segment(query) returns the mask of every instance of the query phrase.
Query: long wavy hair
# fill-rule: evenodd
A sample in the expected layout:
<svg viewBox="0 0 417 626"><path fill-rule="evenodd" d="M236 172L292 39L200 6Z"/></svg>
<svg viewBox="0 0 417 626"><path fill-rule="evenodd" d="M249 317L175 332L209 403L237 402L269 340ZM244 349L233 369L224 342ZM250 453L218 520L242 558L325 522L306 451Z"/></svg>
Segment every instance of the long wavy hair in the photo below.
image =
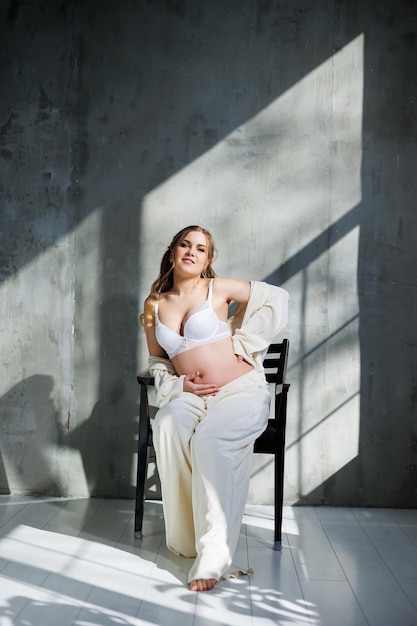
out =
<svg viewBox="0 0 417 626"><path fill-rule="evenodd" d="M144 310L139 319L141 324L145 328L150 328L154 323L154 314L155 304L158 298L158 294L170 291L173 286L173 271L174 267L173 258L175 248L189 233L195 231L203 233L206 236L208 248L208 259L206 267L201 274L201 278L214 278L216 275L212 266L216 253L213 237L209 231L202 227L196 225L192 225L184 228L175 235L165 252L162 258L158 277L152 284L149 295L146 300Z"/></svg>

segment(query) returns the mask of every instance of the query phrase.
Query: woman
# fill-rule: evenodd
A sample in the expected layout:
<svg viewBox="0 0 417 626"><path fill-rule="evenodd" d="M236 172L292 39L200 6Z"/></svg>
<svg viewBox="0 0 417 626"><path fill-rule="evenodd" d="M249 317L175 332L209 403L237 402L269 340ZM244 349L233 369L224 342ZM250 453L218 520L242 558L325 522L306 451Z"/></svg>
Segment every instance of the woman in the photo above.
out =
<svg viewBox="0 0 417 626"><path fill-rule="evenodd" d="M190 589L196 591L209 590L228 573L238 540L250 478L253 443L266 427L269 414L270 396L262 369L262 354L287 323L288 294L285 290L260 282L246 282L215 277L212 265L215 252L213 240L209 232L198 226L190 226L177 233L163 256L159 275L146 301L141 321L145 328L149 353L149 368L155 380L156 401L159 408L153 424L153 439L161 482L167 545L173 552L189 557L196 557L188 578ZM229 304L233 301L242 305L231 320L227 319Z"/></svg>

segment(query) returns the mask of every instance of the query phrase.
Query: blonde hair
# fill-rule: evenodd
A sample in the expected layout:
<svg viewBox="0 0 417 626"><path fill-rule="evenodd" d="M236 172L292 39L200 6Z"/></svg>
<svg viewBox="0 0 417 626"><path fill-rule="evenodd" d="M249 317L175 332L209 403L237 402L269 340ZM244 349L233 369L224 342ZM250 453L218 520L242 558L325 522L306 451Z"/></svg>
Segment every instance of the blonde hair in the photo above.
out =
<svg viewBox="0 0 417 626"><path fill-rule="evenodd" d="M159 275L151 286L150 293L145 302L144 311L139 318L141 325L145 328L151 327L154 323L154 309L159 293L163 293L171 290L173 286L173 270L174 266L172 258L176 246L191 232L195 231L203 233L206 237L208 246L207 250L208 260L205 270L201 274L201 278L214 278L216 275L212 267L212 263L215 257L216 251L213 238L209 231L200 226L192 225L184 228L175 235L163 256L161 262Z"/></svg>

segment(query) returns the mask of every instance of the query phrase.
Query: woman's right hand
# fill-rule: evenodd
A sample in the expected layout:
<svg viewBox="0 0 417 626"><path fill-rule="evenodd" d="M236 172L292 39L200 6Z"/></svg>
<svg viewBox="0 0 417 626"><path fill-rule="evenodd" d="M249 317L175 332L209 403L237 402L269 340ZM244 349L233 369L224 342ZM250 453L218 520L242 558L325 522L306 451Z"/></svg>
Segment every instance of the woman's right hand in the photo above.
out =
<svg viewBox="0 0 417 626"><path fill-rule="evenodd" d="M185 375L183 383L183 391L185 392L192 393L198 396L215 395L218 391L218 386L214 384L208 383L199 383L195 381L200 377L200 373L198 371L191 374Z"/></svg>

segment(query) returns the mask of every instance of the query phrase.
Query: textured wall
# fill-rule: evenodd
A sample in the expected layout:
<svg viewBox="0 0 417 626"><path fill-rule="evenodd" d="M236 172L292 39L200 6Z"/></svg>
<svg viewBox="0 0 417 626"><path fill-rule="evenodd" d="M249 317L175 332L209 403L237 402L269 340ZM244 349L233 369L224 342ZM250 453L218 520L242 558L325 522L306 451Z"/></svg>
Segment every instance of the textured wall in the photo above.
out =
<svg viewBox="0 0 417 626"><path fill-rule="evenodd" d="M416 79L412 71L417 55L415 2L410 1L352 2L348 0L285 1L157 0L152 1L45 2L1 2L0 195L0 352L2 364L0 383L0 492L132 497L135 473L135 436L138 395L135 374L146 369L146 346L136 320L166 245L178 228L197 222L212 230L219 250L217 274L246 279L265 279L288 288L292 297L290 323L284 334L291 342L285 491L287 502L417 507L416 251L415 246ZM250 497L253 502L272 501L271 459L256 455ZM151 468L150 494L159 488Z"/></svg>

